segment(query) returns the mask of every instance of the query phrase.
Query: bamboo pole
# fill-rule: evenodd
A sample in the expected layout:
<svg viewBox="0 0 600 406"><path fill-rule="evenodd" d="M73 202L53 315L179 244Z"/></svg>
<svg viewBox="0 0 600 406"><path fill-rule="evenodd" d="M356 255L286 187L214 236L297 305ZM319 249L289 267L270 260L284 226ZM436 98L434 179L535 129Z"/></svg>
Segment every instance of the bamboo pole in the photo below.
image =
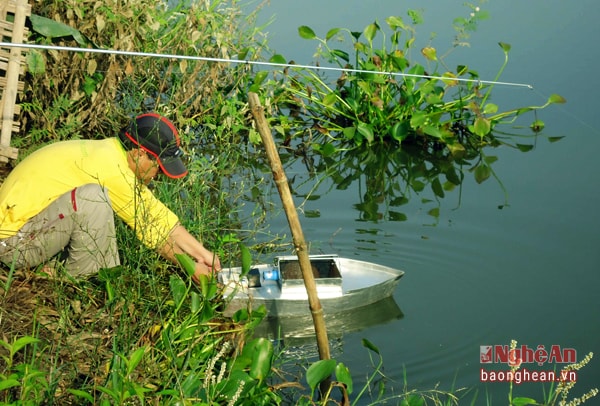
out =
<svg viewBox="0 0 600 406"><path fill-rule="evenodd" d="M309 306L313 320L320 360L330 359L330 352L329 345L322 307L317 294L316 285L312 271L306 243L289 187L285 173L268 124L265 118L264 113L257 94L249 91L248 97L250 108L270 162L275 184L279 192L291 231L295 250L298 258L308 296Z"/></svg>

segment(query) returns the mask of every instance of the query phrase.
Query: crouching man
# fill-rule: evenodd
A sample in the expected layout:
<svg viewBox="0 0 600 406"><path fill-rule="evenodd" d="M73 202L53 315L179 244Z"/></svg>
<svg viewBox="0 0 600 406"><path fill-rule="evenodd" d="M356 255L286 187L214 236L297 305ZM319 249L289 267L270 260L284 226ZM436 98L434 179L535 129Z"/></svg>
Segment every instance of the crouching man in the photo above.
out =
<svg viewBox="0 0 600 406"><path fill-rule="evenodd" d="M183 178L188 172L182 161L178 132L170 121L154 113L139 115L119 136L102 140L74 140L58 142L41 148L28 156L13 169L0 188L0 262L16 269L36 267L60 253L65 253L64 267L74 277L96 273L100 268L110 268L120 264L115 233L114 213L134 229L140 242L158 251L164 258L176 263L175 254L186 253L196 261L194 280L201 275L220 270L219 258L186 230L180 223L178 217L153 195L147 185L160 172L171 178Z"/></svg>

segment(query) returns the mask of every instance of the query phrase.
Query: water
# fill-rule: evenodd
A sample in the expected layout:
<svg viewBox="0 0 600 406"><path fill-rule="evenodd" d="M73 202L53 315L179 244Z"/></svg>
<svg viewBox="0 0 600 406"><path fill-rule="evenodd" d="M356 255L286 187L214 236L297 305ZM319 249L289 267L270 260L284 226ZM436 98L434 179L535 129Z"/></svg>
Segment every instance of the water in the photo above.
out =
<svg viewBox="0 0 600 406"><path fill-rule="evenodd" d="M534 349L540 344L576 348L579 360L590 351L600 352L600 304L597 293L600 282L600 271L597 156L600 145L600 131L596 123L597 93L600 83L595 67L600 63L600 52L596 43L600 9L593 0L566 2L558 0L494 0L480 6L490 11L491 19L482 22L470 40L472 47L457 50L451 60L472 66L485 79L493 79L504 57L496 42L511 43L510 63L501 80L532 84L536 90L497 87L493 101L504 108L543 103L552 92L566 97L568 104L544 109L538 117L546 122L545 134L566 137L554 145L541 138L532 152L524 153L508 149L492 151L500 158L493 167L508 191L509 208L497 209L504 201L503 191L492 178L479 186L469 176L463 184L461 200L455 191L441 201L438 221L426 214L431 205L422 204L420 196L414 196L404 208L407 222L362 221L354 205L360 201L359 184L343 191L333 190L303 207L307 210L319 210L320 218L301 217L303 230L313 249L402 268L406 273L394 296L404 317L343 335L340 353L335 356L355 371L358 388L370 362L367 350L362 347L361 338L367 338L382 350L386 375L395 381L395 390L401 389L405 367L409 386L427 390L440 382L441 388L460 387L479 388L479 404L483 404L486 391L496 404L506 404L507 383L480 383L479 346L507 344L513 339ZM425 45L431 32L437 33L432 45L444 50L454 33L449 26L453 18L467 13L462 0L432 1L323 1L307 0L301 2L275 1L261 13L265 21L272 15L276 16L270 28L270 47L301 64L312 62L314 43L298 38L296 27L309 24L320 36L334 26L359 30L373 21L392 15L405 15L406 8L423 8L425 24L416 31ZM595 359L581 371L574 394L580 394L600 383L600 360ZM541 399L541 383L517 386L515 394ZM272 219L272 230L290 235L282 213Z"/></svg>

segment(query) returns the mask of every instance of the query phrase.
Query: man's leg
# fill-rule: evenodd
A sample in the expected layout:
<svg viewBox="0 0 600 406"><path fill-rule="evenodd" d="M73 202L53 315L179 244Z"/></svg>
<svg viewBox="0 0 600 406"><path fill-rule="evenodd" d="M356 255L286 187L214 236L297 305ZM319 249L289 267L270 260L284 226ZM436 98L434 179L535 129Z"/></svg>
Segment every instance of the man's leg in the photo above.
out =
<svg viewBox="0 0 600 406"><path fill-rule="evenodd" d="M79 187L61 196L23 226L16 236L0 241L0 260L9 266L13 266L17 269L37 266L66 249L68 254L65 265L70 274L74 276L94 273L104 267L113 267L120 264L118 255L114 225L114 215L105 189L95 183Z"/></svg>
<svg viewBox="0 0 600 406"><path fill-rule="evenodd" d="M74 276L95 273L101 268L110 268L120 265L120 260L118 254L113 212L106 189L96 184L91 184L77 188L73 201L74 211L72 217L73 224L71 237L68 248L68 255L65 265L70 274Z"/></svg>

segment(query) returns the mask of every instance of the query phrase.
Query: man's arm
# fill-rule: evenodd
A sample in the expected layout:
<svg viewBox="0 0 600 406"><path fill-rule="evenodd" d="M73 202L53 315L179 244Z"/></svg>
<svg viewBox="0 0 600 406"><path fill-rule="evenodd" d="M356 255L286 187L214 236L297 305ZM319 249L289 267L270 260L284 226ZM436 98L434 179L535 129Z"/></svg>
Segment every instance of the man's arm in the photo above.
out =
<svg viewBox="0 0 600 406"><path fill-rule="evenodd" d="M178 224L172 230L165 244L159 249L159 253L164 257L172 262L177 263L175 255L184 253L190 256L196 262L195 273L192 278L197 282L200 275L209 275L213 272L217 272L221 270L221 266L218 256L204 247L203 244L187 231L182 225Z"/></svg>

